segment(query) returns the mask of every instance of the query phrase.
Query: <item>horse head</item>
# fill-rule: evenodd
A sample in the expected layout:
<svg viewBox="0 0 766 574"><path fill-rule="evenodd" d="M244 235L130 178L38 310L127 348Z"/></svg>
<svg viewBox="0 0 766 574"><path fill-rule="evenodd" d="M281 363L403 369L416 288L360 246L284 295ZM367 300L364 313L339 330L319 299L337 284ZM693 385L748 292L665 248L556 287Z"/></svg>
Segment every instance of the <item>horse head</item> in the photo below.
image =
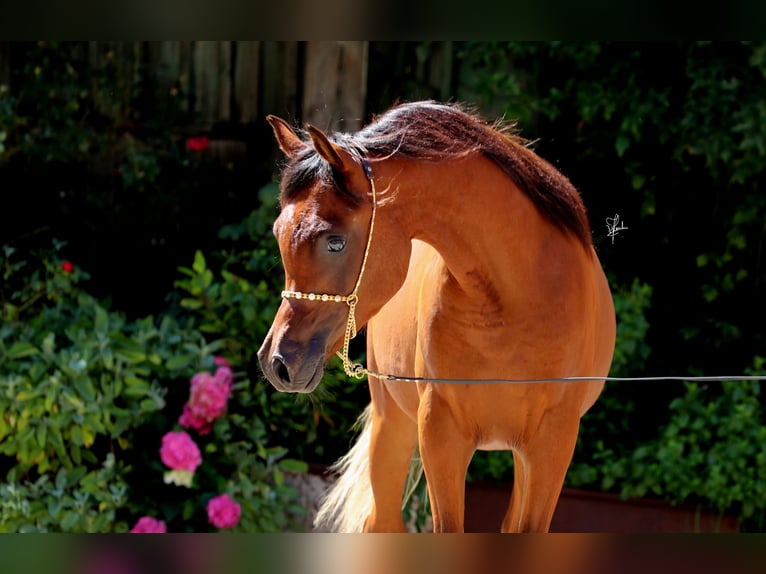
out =
<svg viewBox="0 0 766 574"><path fill-rule="evenodd" d="M356 331L393 293L381 299L375 292L376 276L385 273L385 264L365 260L370 245L374 201L372 173L361 152L351 146L338 145L317 128L307 125L308 141L304 141L282 119L268 116L279 146L289 159L281 180L281 211L273 226L285 272L285 289L282 302L258 355L262 371L275 388L281 391L309 393L321 382L325 362L343 345L347 330ZM398 273L403 281L405 267Z"/></svg>

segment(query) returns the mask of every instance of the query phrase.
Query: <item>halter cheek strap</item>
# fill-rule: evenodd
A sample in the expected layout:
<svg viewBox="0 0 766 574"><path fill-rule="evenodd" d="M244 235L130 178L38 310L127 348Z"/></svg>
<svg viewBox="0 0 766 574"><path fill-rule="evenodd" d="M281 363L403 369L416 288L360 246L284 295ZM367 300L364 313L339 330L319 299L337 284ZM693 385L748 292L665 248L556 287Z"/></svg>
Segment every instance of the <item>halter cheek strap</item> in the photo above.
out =
<svg viewBox="0 0 766 574"><path fill-rule="evenodd" d="M360 379L369 373L364 366L350 360L348 353L350 340L356 336L357 332L355 313L356 306L358 302L358 293L366 266L373 233L377 205L376 196L376 190L371 167L369 161L363 157L361 161L366 177L370 183L372 198L372 210L367 241L361 266L358 277L352 292L348 295L339 295L308 293L286 290L281 292L282 298L326 302L345 302L349 309L347 322L344 337L343 347L337 354L342 360L345 373L349 376Z"/></svg>

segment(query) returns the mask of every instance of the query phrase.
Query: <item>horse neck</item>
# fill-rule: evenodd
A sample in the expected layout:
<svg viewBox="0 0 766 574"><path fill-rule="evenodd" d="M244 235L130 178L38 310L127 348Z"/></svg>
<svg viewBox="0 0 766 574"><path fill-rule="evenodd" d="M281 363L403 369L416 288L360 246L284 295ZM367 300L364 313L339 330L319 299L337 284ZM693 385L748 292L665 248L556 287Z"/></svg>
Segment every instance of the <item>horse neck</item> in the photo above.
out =
<svg viewBox="0 0 766 574"><path fill-rule="evenodd" d="M542 217L525 194L490 160L482 156L473 156L456 161L437 163L389 160L390 164L381 173L388 188L387 209L394 214L399 226L412 239L419 239L429 244L439 252L449 272L466 293L485 289L487 284L511 287L528 277L545 245L564 235Z"/></svg>

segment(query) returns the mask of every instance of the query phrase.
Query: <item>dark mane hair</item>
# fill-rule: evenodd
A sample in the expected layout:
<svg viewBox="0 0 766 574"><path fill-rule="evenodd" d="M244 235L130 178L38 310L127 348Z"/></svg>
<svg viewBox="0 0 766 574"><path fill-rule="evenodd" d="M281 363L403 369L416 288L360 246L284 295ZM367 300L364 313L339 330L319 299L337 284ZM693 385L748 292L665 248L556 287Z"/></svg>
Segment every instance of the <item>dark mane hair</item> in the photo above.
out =
<svg viewBox="0 0 766 574"><path fill-rule="evenodd" d="M458 158L474 153L482 153L495 162L530 199L543 216L560 228L573 234L586 246L591 245L591 234L585 208L578 192L565 176L525 146L525 141L512 132L513 126L488 123L477 115L458 105L426 101L401 104L376 117L373 122L354 134L336 133L328 137L358 157L366 156L376 158L394 155L420 161L440 162ZM281 193L288 197L293 190L303 188L316 178L332 183L337 183L329 166L310 146L285 168Z"/></svg>

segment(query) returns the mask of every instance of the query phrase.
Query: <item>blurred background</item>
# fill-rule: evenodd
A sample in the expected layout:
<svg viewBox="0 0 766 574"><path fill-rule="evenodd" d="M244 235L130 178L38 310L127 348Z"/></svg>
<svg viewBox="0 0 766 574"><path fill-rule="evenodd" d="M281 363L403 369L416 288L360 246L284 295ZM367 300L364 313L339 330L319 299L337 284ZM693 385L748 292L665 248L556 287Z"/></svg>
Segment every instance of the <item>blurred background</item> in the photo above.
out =
<svg viewBox="0 0 766 574"><path fill-rule="evenodd" d="M466 103L486 118L513 122L532 147L573 181L588 208L596 248L613 289L619 329L612 376L763 375L766 371L766 194L766 44L742 42L190 42L1 42L0 49L0 262L2 266L0 348L3 414L0 418L1 531L126 531L146 513L164 521L170 531L215 531L205 514L205 502L225 490L241 503L241 531L298 530L306 510L288 477L327 466L348 449L352 424L368 400L365 384L347 380L337 364L331 364L321 391L309 399L277 394L262 378L253 359L279 302L282 268L269 228L278 211L276 198L281 157L264 116L273 113L300 127L306 121L326 130L355 131L397 102L424 99ZM759 383L612 383L585 419L566 485L633 498L650 498L734 517L744 531L766 529L766 417ZM162 434L177 428L193 374L216 371L216 355L229 361L236 376L226 412L199 441L203 461L190 488L164 482L158 451ZM509 453L478 453L468 479L505 484L513 477ZM624 229L611 236L608 223L618 217Z"/></svg>

